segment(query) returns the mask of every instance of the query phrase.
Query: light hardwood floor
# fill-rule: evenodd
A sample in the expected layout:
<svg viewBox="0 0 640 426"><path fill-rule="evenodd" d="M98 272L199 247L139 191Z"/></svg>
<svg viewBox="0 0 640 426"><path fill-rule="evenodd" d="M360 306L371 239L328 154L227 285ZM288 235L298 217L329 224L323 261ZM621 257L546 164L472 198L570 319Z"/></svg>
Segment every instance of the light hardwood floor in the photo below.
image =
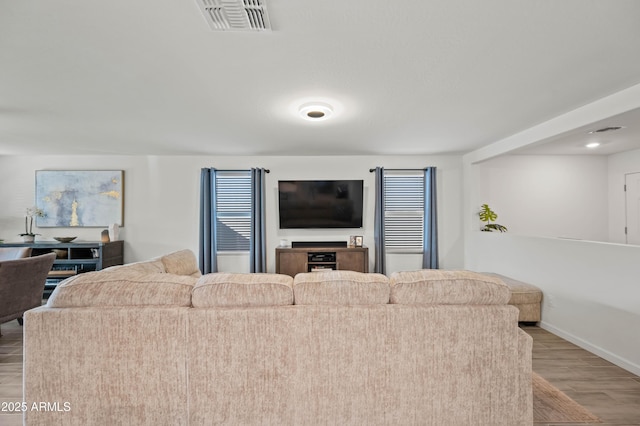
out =
<svg viewBox="0 0 640 426"><path fill-rule="evenodd" d="M15 320L0 325L0 329L2 334L0 338L0 408L5 410L0 412L0 425L7 426L21 425L22 414L12 414L7 412L7 403L18 402L22 401L22 353L23 347L22 328Z"/></svg>
<svg viewBox="0 0 640 426"><path fill-rule="evenodd" d="M539 374L603 420L600 426L640 426L640 377L616 366L536 326L526 326L522 328L534 338L533 355L533 369ZM0 337L0 403L21 401L22 389L22 330L15 320L1 325L3 337ZM0 425L5 426L21 425L21 415L0 412ZM565 423L561 426L571 426Z"/></svg>
<svg viewBox="0 0 640 426"><path fill-rule="evenodd" d="M623 426L640 425L640 377L633 374L539 327L527 326L522 328L533 337L533 370L597 416L602 420L601 426L610 425ZM570 425L564 422L563 426Z"/></svg>

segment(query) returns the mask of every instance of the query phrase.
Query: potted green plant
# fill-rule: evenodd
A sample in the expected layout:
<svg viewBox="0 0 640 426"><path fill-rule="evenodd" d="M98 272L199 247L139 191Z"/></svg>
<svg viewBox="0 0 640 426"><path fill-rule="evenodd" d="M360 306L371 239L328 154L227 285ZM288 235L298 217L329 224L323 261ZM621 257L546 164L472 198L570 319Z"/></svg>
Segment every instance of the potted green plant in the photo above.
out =
<svg viewBox="0 0 640 426"><path fill-rule="evenodd" d="M44 211L34 206L26 209L25 226L25 233L19 234L23 239L26 243L35 241L35 236L40 234L35 234L32 229L33 227L33 223L34 217L44 217Z"/></svg>
<svg viewBox="0 0 640 426"><path fill-rule="evenodd" d="M501 232L505 232L508 230L505 226L495 223L490 223L495 221L499 217L495 212L491 210L488 204L483 204L480 211L478 213L481 221L486 223L480 231L490 232L497 231Z"/></svg>

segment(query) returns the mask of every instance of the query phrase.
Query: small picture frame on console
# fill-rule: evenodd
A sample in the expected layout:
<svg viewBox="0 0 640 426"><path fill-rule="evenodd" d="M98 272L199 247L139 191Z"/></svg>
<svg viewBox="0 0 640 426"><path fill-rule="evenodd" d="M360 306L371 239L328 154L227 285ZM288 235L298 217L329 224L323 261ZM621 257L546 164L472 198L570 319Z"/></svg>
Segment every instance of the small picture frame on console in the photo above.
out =
<svg viewBox="0 0 640 426"><path fill-rule="evenodd" d="M353 235L349 237L349 247L355 247L356 245L356 236Z"/></svg>
<svg viewBox="0 0 640 426"><path fill-rule="evenodd" d="M354 246L357 247L362 247L363 245L363 236L355 236L355 242Z"/></svg>

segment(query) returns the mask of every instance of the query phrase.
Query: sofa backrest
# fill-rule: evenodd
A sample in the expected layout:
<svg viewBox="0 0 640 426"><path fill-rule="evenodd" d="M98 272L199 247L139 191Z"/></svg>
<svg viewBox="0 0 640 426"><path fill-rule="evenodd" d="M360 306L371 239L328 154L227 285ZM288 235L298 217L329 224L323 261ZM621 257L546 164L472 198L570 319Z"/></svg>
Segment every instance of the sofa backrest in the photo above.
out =
<svg viewBox="0 0 640 426"><path fill-rule="evenodd" d="M160 258L156 258L158 259L154 259L131 263L120 265L116 265L103 269L103 271L108 272L118 270L131 272L144 273L166 273L165 267Z"/></svg>
<svg viewBox="0 0 640 426"><path fill-rule="evenodd" d="M192 306L197 308L299 305L374 305L378 304L477 305L507 304L510 297L509 288L498 278L474 272L461 270L424 270L395 272L389 278L382 274L335 270L297 274L294 279L286 275L267 273L213 273L202 276L198 267L195 254L189 250L181 250L146 261L111 267L99 272L85 273L68 279L59 284L49 299L48 307L118 306Z"/></svg>
<svg viewBox="0 0 640 426"><path fill-rule="evenodd" d="M241 307L270 306L293 305L293 278L287 275L260 273L210 273L199 278L193 290L192 299L192 305L196 308L221 307Z"/></svg>
<svg viewBox="0 0 640 426"><path fill-rule="evenodd" d="M194 253L189 250L182 250L147 261L111 267L101 271L85 273L69 278L59 284L49 298L47 306L56 308L69 307L113 306L191 306L191 293L200 274Z"/></svg>
<svg viewBox="0 0 640 426"><path fill-rule="evenodd" d="M121 265L111 266L103 271L124 270L131 272L146 273L167 273L179 275L186 275L198 278L202 275L198 265L197 259L195 255L191 250L186 249L171 253L148 260Z"/></svg>
<svg viewBox="0 0 640 426"><path fill-rule="evenodd" d="M360 305L383 304L389 303L390 286L388 278L382 274L337 270L301 273L295 276L293 285L294 301L295 305Z"/></svg>
<svg viewBox="0 0 640 426"><path fill-rule="evenodd" d="M478 305L507 304L510 297L510 290L500 279L471 271L451 270L420 270L416 271L406 271L393 273L390 278L391 291L390 300L391 304L439 304L452 305L456 304L469 305Z"/></svg>
<svg viewBox="0 0 640 426"><path fill-rule="evenodd" d="M54 308L79 307L114 306L191 306L191 293L197 279L193 277L162 273L142 273L117 270L113 271L106 271L83 273L68 279L59 284L49 298L47 306Z"/></svg>
<svg viewBox="0 0 640 426"><path fill-rule="evenodd" d="M197 259L195 255L191 250L185 249L162 256L159 259L164 266L166 273L181 275L186 275L198 278L202 275L198 265Z"/></svg>

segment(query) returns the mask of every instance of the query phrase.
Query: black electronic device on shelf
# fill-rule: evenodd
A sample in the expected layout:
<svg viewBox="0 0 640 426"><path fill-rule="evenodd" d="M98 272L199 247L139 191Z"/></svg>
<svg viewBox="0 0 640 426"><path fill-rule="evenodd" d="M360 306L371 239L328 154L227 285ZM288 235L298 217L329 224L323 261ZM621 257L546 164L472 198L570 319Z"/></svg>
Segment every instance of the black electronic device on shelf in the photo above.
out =
<svg viewBox="0 0 640 426"><path fill-rule="evenodd" d="M308 253L308 262L336 262L336 253L334 252L311 252L313 253Z"/></svg>
<svg viewBox="0 0 640 426"><path fill-rule="evenodd" d="M329 252L312 252L307 252L307 272L315 272L329 270L334 270L338 269L337 257L335 251Z"/></svg>
<svg viewBox="0 0 640 426"><path fill-rule="evenodd" d="M293 241L291 244L291 248L322 248L343 247L347 247L347 241Z"/></svg>

